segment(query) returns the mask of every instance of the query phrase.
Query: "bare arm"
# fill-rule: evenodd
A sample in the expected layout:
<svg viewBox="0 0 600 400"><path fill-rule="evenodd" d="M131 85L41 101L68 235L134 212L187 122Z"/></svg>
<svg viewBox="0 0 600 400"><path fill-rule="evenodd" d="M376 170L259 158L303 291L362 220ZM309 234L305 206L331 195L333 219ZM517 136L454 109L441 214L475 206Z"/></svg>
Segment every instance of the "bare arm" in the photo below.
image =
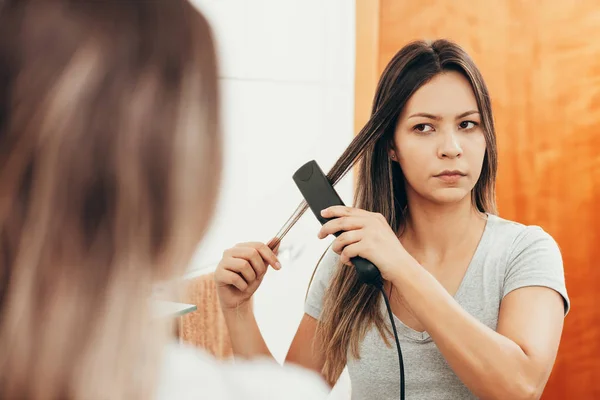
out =
<svg viewBox="0 0 600 400"><path fill-rule="evenodd" d="M234 356L243 358L268 357L273 357L268 348L258 326L253 310L251 298L260 285L269 264L276 269L280 268L275 252L271 251L266 245L256 242L238 244L233 248L225 251L215 273L215 280L221 306L232 345ZM315 371L320 374L324 363L324 358L312 349L320 347L318 343L314 343L317 324L317 320L306 314L301 322L287 356L286 361Z"/></svg>
<svg viewBox="0 0 600 400"><path fill-rule="evenodd" d="M248 307L244 307L238 311L232 310L225 314L225 318L233 348L234 356L245 358L252 358L264 356L273 358L266 344L258 326L252 310ZM314 348L318 348L318 343L314 343L317 320L305 313L287 354L285 362L295 364L314 371L321 375L325 379L321 372L325 361L324 356L320 353L313 350ZM332 387L332 382L328 384Z"/></svg>
<svg viewBox="0 0 600 400"><path fill-rule="evenodd" d="M252 310L247 307L237 313L229 312L225 317L232 344L234 355L239 357L250 358L264 356L273 357L270 352L259 329ZM313 351L313 348L318 348L318 343L313 344L317 324L317 320L305 313L286 356L285 362L296 364L321 374L325 359L322 354Z"/></svg>
<svg viewBox="0 0 600 400"><path fill-rule="evenodd" d="M246 303L238 308L224 311L224 316L232 346L233 352L235 357L250 358L264 356L273 357L268 348L261 333L250 304Z"/></svg>
<svg viewBox="0 0 600 400"><path fill-rule="evenodd" d="M219 300L232 345L234 356L249 358L264 356L272 357L257 324L252 307L252 296L261 284L268 267L270 265L277 270L281 268L276 254L277 250L273 251L263 243L255 242L241 243L225 251L221 260L215 272L215 281Z"/></svg>
<svg viewBox="0 0 600 400"><path fill-rule="evenodd" d="M429 272L417 265L413 265L405 278L394 282L407 305L424 326L455 373L476 396L486 399L539 399L552 369L557 352L562 331L564 315L563 301L560 295L551 289L543 287L525 287L509 293L502 302L497 331L492 330L464 310Z"/></svg>
<svg viewBox="0 0 600 400"><path fill-rule="evenodd" d="M318 321L308 314L304 314L298 329L286 357L286 362L294 363L314 371L322 375L322 370L325 362L325 358L323 354L314 350L319 348L318 338L315 334ZM331 387L333 383L329 383Z"/></svg>

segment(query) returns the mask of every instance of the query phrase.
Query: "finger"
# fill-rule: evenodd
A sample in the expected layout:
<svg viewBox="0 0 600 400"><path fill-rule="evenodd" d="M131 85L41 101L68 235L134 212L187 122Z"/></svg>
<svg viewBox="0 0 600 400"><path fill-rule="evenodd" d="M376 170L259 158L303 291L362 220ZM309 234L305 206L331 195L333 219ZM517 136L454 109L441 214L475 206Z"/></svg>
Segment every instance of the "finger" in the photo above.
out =
<svg viewBox="0 0 600 400"><path fill-rule="evenodd" d="M246 282L246 283L250 284L257 279L258 274L248 260L240 258L232 258L224 269L240 274Z"/></svg>
<svg viewBox="0 0 600 400"><path fill-rule="evenodd" d="M350 216L348 217L339 217L325 223L321 228L318 234L319 239L322 239L326 237L331 234L334 234L338 232L355 230L363 228L365 223L365 219L360 217L354 216Z"/></svg>
<svg viewBox="0 0 600 400"><path fill-rule="evenodd" d="M346 246L357 242L361 240L362 236L362 231L358 230L354 230L342 233L339 237L336 238L332 245L332 249L335 253L340 254Z"/></svg>
<svg viewBox="0 0 600 400"><path fill-rule="evenodd" d="M240 275L236 273L225 269L219 270L219 277L215 276L215 280L217 281L219 286L227 286L227 285L236 287L239 291L245 291L249 286Z"/></svg>
<svg viewBox="0 0 600 400"><path fill-rule="evenodd" d="M321 211L321 215L326 218L342 217L354 215L365 215L369 212L358 208L343 206L331 206Z"/></svg>
<svg viewBox="0 0 600 400"><path fill-rule="evenodd" d="M258 251L261 257L266 263L268 265L270 265L277 270L281 269L281 265L276 255L266 244L259 242L250 242L242 244L248 247L252 247ZM275 248L278 249L279 245Z"/></svg>
<svg viewBox="0 0 600 400"><path fill-rule="evenodd" d="M244 247L240 246L233 249L231 253L232 257L240 259L247 261L255 272L257 276L262 276L266 271L266 266L258 250L253 247Z"/></svg>
<svg viewBox="0 0 600 400"><path fill-rule="evenodd" d="M266 244L262 243L258 243L256 248L260 254L263 260L267 261L267 264L278 270L281 269L281 265L277 256L275 252L269 248ZM278 252L280 244L279 243L275 249Z"/></svg>
<svg viewBox="0 0 600 400"><path fill-rule="evenodd" d="M340 255L340 261L347 265L353 265L351 261L351 259L355 257L360 256L360 251L361 247L360 245L360 241L355 243L354 243L347 246L343 249Z"/></svg>
<svg viewBox="0 0 600 400"><path fill-rule="evenodd" d="M279 262L279 260L273 251L266 244L258 242L250 242L246 244L254 249L258 252L265 263L272 266L276 269L281 269L281 265ZM280 247L277 245L277 249Z"/></svg>
<svg viewBox="0 0 600 400"><path fill-rule="evenodd" d="M249 260L258 277L262 277L266 273L268 262L265 262L257 248L251 248L249 256Z"/></svg>
<svg viewBox="0 0 600 400"><path fill-rule="evenodd" d="M352 212L351 207L343 206L333 206L326 208L321 211L321 216L327 218L331 218L349 216Z"/></svg>

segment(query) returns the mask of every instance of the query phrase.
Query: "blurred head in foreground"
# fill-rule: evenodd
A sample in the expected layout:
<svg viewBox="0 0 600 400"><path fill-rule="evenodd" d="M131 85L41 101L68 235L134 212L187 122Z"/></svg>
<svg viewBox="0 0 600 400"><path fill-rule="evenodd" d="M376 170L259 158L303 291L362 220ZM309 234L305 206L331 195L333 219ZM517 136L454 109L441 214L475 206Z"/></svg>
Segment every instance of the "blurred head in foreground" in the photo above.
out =
<svg viewBox="0 0 600 400"><path fill-rule="evenodd" d="M55 399L119 399L150 398L165 330L149 328L152 317L148 299L153 283L172 278L182 273L207 226L214 207L221 166L216 61L211 31L205 19L185 0L153 1L13 0L0 2L0 398Z"/></svg>

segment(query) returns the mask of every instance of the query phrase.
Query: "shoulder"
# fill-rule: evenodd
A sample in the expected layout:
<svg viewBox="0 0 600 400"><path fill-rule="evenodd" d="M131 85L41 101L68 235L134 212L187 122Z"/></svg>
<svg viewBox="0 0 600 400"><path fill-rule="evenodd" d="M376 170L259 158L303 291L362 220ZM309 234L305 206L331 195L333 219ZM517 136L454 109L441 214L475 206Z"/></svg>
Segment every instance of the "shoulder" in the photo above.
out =
<svg viewBox="0 0 600 400"><path fill-rule="evenodd" d="M553 237L540 226L532 225L526 225L494 216L490 216L493 226L494 235L490 249L504 242L504 249L497 250L505 254L505 263L503 291L503 296L519 288L529 286L544 286L555 290L564 298L565 314L570 310L570 303L566 287L562 255L558 244Z"/></svg>
<svg viewBox="0 0 600 400"><path fill-rule="evenodd" d="M217 400L245 398L250 399L278 398L295 399L324 399L328 394L328 387L317 374L299 367L287 365L283 367L271 360L241 361L232 362L216 360L205 352L188 346L172 344L167 347L162 368L161 377L156 399L161 400L165 399L174 400L209 398Z"/></svg>
<svg viewBox="0 0 600 400"><path fill-rule="evenodd" d="M328 283L331 279L335 271L339 265L340 256L332 250L331 245L330 245L325 252L317 264L314 279L319 282Z"/></svg>
<svg viewBox="0 0 600 400"><path fill-rule="evenodd" d="M519 256L524 251L536 248L554 253L560 255L560 251L557 243L553 237L541 227L536 225L526 225L518 222L505 219L495 215L488 215L488 222L491 226L493 241L493 247L504 249L509 260Z"/></svg>
<svg viewBox="0 0 600 400"><path fill-rule="evenodd" d="M309 286L305 302L305 313L316 319L319 319L321 314L324 296L331 282L333 275L339 264L339 255L334 252L329 246L318 262Z"/></svg>

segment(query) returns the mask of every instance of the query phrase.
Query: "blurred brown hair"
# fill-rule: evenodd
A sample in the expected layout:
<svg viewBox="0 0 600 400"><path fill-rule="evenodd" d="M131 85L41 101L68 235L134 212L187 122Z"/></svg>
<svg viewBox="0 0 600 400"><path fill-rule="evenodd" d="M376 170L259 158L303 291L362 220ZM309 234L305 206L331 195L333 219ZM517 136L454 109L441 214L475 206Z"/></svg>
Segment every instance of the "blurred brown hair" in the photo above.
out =
<svg viewBox="0 0 600 400"><path fill-rule="evenodd" d="M221 156L218 116L217 70L211 30L205 19L185 0L143 1L19 0L0 4L0 399L127 399L152 397L161 341L159 332L148 328L152 318L148 300L154 281L172 278L183 271L206 228L213 210L220 176Z"/></svg>

